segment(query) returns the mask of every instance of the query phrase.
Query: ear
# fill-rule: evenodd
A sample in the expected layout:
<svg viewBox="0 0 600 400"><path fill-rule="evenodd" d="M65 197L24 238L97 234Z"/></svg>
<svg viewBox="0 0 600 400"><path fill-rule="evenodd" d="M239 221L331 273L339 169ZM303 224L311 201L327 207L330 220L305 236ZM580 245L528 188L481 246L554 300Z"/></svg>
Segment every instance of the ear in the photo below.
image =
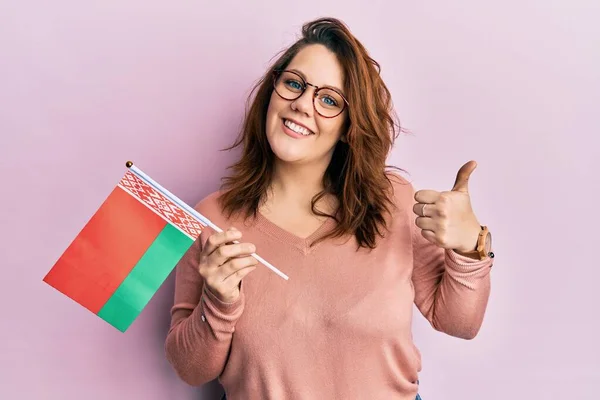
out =
<svg viewBox="0 0 600 400"><path fill-rule="evenodd" d="M347 143L347 139L346 134L344 134L340 137L340 141L344 143Z"/></svg>

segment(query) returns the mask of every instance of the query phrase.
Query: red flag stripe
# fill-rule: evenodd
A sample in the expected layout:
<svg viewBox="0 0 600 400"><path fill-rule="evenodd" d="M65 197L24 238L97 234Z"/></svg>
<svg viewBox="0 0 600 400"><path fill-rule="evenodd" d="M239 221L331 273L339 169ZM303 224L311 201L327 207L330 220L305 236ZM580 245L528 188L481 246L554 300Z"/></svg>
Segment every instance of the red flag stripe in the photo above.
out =
<svg viewBox="0 0 600 400"><path fill-rule="evenodd" d="M166 221L153 212L131 195L120 188L116 187L74 240L45 277L44 281L94 313L98 313L166 225Z"/></svg>

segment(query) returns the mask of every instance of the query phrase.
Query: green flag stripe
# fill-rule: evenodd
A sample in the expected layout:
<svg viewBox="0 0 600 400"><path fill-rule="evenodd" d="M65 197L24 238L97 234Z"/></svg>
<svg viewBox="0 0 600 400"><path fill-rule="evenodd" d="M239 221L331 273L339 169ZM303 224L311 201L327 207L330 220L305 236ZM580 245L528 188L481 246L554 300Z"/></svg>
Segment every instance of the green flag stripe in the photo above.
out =
<svg viewBox="0 0 600 400"><path fill-rule="evenodd" d="M176 228L171 225L167 224L121 284L98 313L98 316L116 328L123 332L131 325L169 275L180 259L193 243L191 239Z"/></svg>

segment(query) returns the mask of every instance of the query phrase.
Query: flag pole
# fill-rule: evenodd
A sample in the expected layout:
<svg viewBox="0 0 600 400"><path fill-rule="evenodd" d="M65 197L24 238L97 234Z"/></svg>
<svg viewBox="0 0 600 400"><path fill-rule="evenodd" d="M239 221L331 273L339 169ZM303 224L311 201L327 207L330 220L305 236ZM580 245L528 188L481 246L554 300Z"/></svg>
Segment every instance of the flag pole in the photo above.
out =
<svg viewBox="0 0 600 400"><path fill-rule="evenodd" d="M217 232L221 233L223 230L214 224L208 219L174 195L151 178L134 165L133 161L127 161L125 165L130 170L137 176L171 200L189 213L203 223L207 225ZM253 257L275 273L284 279L289 281L289 277L271 264L255 253L251 253ZM236 240L235 243L239 243Z"/></svg>

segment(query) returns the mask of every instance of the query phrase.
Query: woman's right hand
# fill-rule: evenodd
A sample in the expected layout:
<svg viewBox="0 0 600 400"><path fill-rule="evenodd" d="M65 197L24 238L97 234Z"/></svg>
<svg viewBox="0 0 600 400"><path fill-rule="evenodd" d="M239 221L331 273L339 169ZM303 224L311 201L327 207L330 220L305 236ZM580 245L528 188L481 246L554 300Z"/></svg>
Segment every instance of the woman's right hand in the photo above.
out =
<svg viewBox="0 0 600 400"><path fill-rule="evenodd" d="M200 257L199 272L208 288L220 300L227 303L233 302L239 297L241 280L256 268L258 261L253 257L249 255L256 251L255 246L250 243L233 243L241 238L241 232L234 228L231 228L226 231L218 233L213 233L207 240Z"/></svg>

